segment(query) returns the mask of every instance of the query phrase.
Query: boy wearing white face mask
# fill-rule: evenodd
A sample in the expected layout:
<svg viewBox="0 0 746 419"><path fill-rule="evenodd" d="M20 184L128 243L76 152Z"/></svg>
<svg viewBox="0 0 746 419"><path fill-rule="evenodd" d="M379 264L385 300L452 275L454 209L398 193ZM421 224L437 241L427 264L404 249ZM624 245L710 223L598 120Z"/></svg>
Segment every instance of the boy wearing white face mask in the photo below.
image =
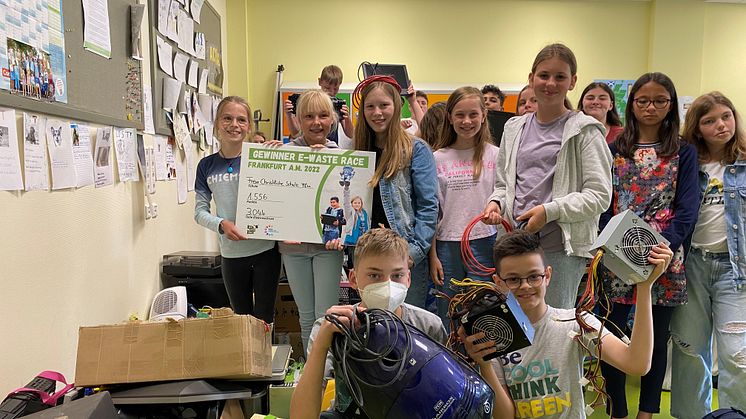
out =
<svg viewBox="0 0 746 419"><path fill-rule="evenodd" d="M409 266L408 262L409 252L408 243L392 230L380 228L370 230L360 237L355 248L355 269L350 272L349 279L353 287L360 292L362 302L356 306L333 306L326 312L346 317L347 322L356 318L355 313L370 308L377 308L392 311L406 323L419 329L435 340L442 343L446 343L446 333L439 316L420 308L404 303L410 283ZM315 322L309 340L307 361L301 378L291 400L290 418L319 418L325 378L332 377L335 365L332 355L329 351L334 334L340 331L322 317ZM357 417L357 408L347 388L341 380L336 380L336 392L333 412L323 412L321 418L338 418Z"/></svg>

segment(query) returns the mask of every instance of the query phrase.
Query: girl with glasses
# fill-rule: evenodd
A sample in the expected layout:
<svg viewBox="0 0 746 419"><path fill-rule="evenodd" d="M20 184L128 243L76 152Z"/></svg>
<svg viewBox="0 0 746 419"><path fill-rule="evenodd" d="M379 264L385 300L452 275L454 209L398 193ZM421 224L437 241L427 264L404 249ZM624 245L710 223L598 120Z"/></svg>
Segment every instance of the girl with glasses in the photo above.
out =
<svg viewBox="0 0 746 419"><path fill-rule="evenodd" d="M650 418L660 411L660 394L667 363L667 342L669 338L669 325L674 308L687 302L687 294L684 264L685 244L693 229L699 208L697 178L698 167L696 149L682 141L679 135L679 120L677 95L672 81L663 73L647 73L638 78L631 89L626 110L627 125L624 131L610 147L614 160L612 171L613 185L612 205L601 217L601 228L605 227L611 217L629 208L669 241L674 256L668 269L652 287L654 342L651 369L641 380L641 386L638 419ZM604 286L613 302L609 318L620 330L624 330L630 310L636 301L635 287L627 285L601 265L598 272L604 281ZM628 413L625 392L625 374L610 365L601 363L612 408L612 418L626 418ZM610 329L618 334L615 327Z"/></svg>

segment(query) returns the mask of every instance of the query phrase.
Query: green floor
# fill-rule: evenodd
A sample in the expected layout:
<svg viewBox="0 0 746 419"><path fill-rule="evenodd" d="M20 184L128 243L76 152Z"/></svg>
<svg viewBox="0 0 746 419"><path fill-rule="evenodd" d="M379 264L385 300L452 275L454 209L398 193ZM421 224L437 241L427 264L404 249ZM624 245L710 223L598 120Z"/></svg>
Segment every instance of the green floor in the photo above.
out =
<svg viewBox="0 0 746 419"><path fill-rule="evenodd" d="M629 414L629 418L635 418L637 413L637 409L640 391L640 385L639 378L630 378L627 383L627 397ZM673 418L670 414L670 392L664 391L661 397L661 410L660 414L653 416L657 419L669 419ZM603 410L599 409L590 416L589 419L597 419L608 418L608 417ZM713 409L717 409L717 390L714 390L713 398L714 404Z"/></svg>

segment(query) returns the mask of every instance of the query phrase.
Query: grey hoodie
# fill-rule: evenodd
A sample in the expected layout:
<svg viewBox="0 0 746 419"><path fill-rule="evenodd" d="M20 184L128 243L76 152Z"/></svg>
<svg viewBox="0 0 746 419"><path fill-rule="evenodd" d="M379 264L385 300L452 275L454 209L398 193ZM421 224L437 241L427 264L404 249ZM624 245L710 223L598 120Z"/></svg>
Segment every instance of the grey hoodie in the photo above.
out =
<svg viewBox="0 0 746 419"><path fill-rule="evenodd" d="M553 182L552 201L544 205L547 217L547 222L556 221L562 230L564 247L568 255L589 257L590 246L597 236L599 215L605 211L610 204L612 193L611 171L612 165L612 156L605 140L605 133L603 125L595 119L580 112L575 112L565 124ZM495 188L489 200L499 203L503 218L513 221L512 209L514 205L516 180L516 161L520 140L528 115L511 118L505 125L500 149L498 153Z"/></svg>

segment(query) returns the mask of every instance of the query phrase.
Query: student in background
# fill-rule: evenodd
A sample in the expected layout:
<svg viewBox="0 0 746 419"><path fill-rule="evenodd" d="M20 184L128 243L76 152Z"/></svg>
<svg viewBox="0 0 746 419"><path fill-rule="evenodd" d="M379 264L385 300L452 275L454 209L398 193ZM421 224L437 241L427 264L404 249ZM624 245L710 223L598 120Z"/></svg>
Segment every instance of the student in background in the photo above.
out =
<svg viewBox="0 0 746 419"><path fill-rule="evenodd" d="M408 242L390 229L374 229L364 234L360 239L355 250L356 265L349 278L352 286L360 292L362 302L355 306L342 306L336 305L328 310L325 314L337 314L344 322L355 321L355 313L367 309L382 309L391 311L409 325L416 327L437 342L446 343L446 334L438 317L420 308L404 302L410 286L410 274L408 261L410 253ZM318 418L321 405L325 378L330 378L337 366L329 350L335 333L342 332L321 315L314 325L309 346L307 362L303 373L291 400L290 418ZM334 412L323 412L321 418L359 418L358 408L340 375L336 374Z"/></svg>
<svg viewBox="0 0 746 419"><path fill-rule="evenodd" d="M204 158L198 164L195 182L195 221L200 225L219 234L222 262L221 267L223 279L230 301L232 309L238 314L250 314L269 323L273 322L275 301L280 268L280 258L275 241L267 240L249 239L243 232L238 230L235 225L242 145L251 134L251 111L247 102L242 98L235 96L230 96L223 99L218 106L215 121L215 135L220 144L220 151ZM214 216L211 212L211 202L214 198L216 208Z"/></svg>
<svg viewBox="0 0 746 419"><path fill-rule="evenodd" d="M255 131L253 135L251 141L253 143L263 143L267 141L266 136L263 131Z"/></svg>
<svg viewBox="0 0 746 419"><path fill-rule="evenodd" d="M491 84L488 84L483 87L481 91L486 109L496 111L503 111L503 107L506 95L496 86Z"/></svg>
<svg viewBox="0 0 746 419"><path fill-rule="evenodd" d="M594 330L582 330L574 309L559 309L547 304L545 300L548 288L557 273L546 261L538 238L533 234L518 230L499 237L494 247L495 283L510 290L533 325L535 332L533 345L485 362L483 357L495 352L494 341L476 344L474 342L485 337L483 332L467 337L462 326L459 331L459 335L472 359L476 361L482 375L495 391L494 418L539 417L550 419L582 419L586 417L583 387L581 383L585 356L591 354L633 375L643 375L650 367L653 337L651 309L651 287L671 260L672 251L663 243L652 248L648 261L656 266L648 279L636 285L639 297L637 318L629 341L625 343L602 326L598 319L589 313L581 313L583 321Z"/></svg>
<svg viewBox="0 0 746 419"><path fill-rule="evenodd" d="M684 262L685 244L695 224L699 207L697 180L697 157L695 147L684 143L679 136L679 120L677 95L672 80L662 73L646 73L636 80L630 91L625 115L627 123L623 133L609 146L614 157L613 172L613 197L611 206L601 217L600 226L602 230L612 216L628 209L633 211L668 240L674 255L670 266L652 288L654 342L651 369L641 380L638 419L650 418L660 410L660 395L667 364L667 346L671 316L675 308L687 302ZM600 264L598 274L603 279L605 289L614 304L608 317L616 326L612 331L624 330L632 305L636 303L635 287L627 285ZM608 364L602 363L602 369L606 382L606 390L612 401L612 418L624 418L628 415L625 388L625 373Z"/></svg>
<svg viewBox="0 0 746 419"><path fill-rule="evenodd" d="M491 195L495 182L495 165L498 149L492 142L490 131L487 123L485 102L479 89L467 86L459 88L451 94L446 104L446 117L434 154L437 171L439 211L438 223L433 246L429 251L430 278L439 289L452 298L457 292L450 283L450 279L462 280L467 277L475 280L490 281L490 277L470 270L461 259L461 238L470 222L481 213L481 206ZM469 247L475 258L485 267L493 268L492 249L496 236L496 227L479 222L471 231ZM438 312L447 329L450 322L447 314L449 301L438 297Z"/></svg>
<svg viewBox="0 0 746 419"><path fill-rule="evenodd" d="M360 105L354 138L356 150L374 151L377 157L375 175L368 184L374 188L371 219L371 228L384 227L390 228L406 239L409 245L409 257L412 279L406 302L424 308L427 294L429 270L427 257L435 230L438 212L437 195L437 182L434 158L428 145L421 139L411 136L404 131L399 122L401 111L400 87L393 78L386 76L372 76L360 83L353 94L353 100L359 101Z"/></svg>
<svg viewBox="0 0 746 419"><path fill-rule="evenodd" d="M535 112L538 105L536 99L533 88L529 85L525 85L519 93L517 102L517 106L516 115L521 116L527 113L531 113Z"/></svg>
<svg viewBox="0 0 746 419"><path fill-rule="evenodd" d="M331 97L336 97L343 80L343 74L340 68L335 65L330 65L323 68L320 76L318 82L320 89L326 93ZM329 132L328 137L333 142L338 143L338 133L339 125L342 126L343 133L346 137L351 138L353 134L353 125L350 117L349 104L344 104L341 109L342 118L341 121L336 121L334 125ZM286 100L284 104L284 110L286 119L291 134L291 138L295 138L300 132L300 123L297 116L293 114L293 107L292 102Z"/></svg>
<svg viewBox="0 0 746 419"><path fill-rule="evenodd" d="M443 123L446 117L446 106L445 102L437 102L431 106L425 114L419 128L418 136L424 140L430 147L434 147L440 136Z"/></svg>
<svg viewBox="0 0 746 419"><path fill-rule="evenodd" d="M341 278L343 255L337 246L310 243L282 242L279 246L288 281L298 308L302 339L304 350L308 350L308 341L314 321L339 301L339 283ZM335 122L335 114L330 97L322 90L309 90L300 95L297 104L297 113L300 124L300 136L294 139L289 145L310 147L315 149L338 148L337 144L327 138L329 132ZM339 236L339 225L330 227L329 231L337 234L332 239ZM343 217L342 208L337 208L334 213ZM334 196L329 203L338 205L338 199ZM324 238L327 238L326 225Z"/></svg>
<svg viewBox="0 0 746 419"><path fill-rule="evenodd" d="M557 272L547 291L547 302L555 308L574 308L580 281L585 269L590 246L597 236L599 215L608 207L611 195L611 159L602 124L592 117L566 109L566 93L575 87L577 67L575 56L569 48L561 44L551 44L542 49L536 57L528 80L535 93L538 104L536 112L513 118L506 123L497 162L495 189L484 211L483 218L486 223L496 224L505 218L519 227L540 235L547 262Z"/></svg>
<svg viewBox="0 0 746 419"><path fill-rule="evenodd" d="M429 101L427 94L425 92L418 90L416 90L415 95L417 104L419 105L421 110L422 110L423 115L428 111L428 107Z"/></svg>
<svg viewBox="0 0 746 419"><path fill-rule="evenodd" d="M622 123L616 108L614 94L610 87L605 83L601 82L591 82L583 91L580 99L578 103L578 110L590 116L592 116L601 122L606 130L606 140L609 144L613 142L623 130Z"/></svg>
<svg viewBox="0 0 746 419"><path fill-rule="evenodd" d="M714 331L717 344L719 378L718 395L719 407L746 408L746 376L743 359L737 360L746 346L746 255L746 223L746 137L741 120L732 102L720 92L711 92L698 97L687 111L684 132L685 140L697 148L699 156L699 189L701 206L691 241L691 248L686 263L688 303L674 309L671 325L673 345L672 361L671 412L673 416L682 419L698 419L710 412L712 397L712 335Z"/></svg>
<svg viewBox="0 0 746 419"><path fill-rule="evenodd" d="M406 98L409 108L411 114L411 118L401 119L401 125L407 133L414 136L418 132L421 121L427 109L427 105L425 102L424 110L420 103L417 92L410 80L410 84L408 88Z"/></svg>

